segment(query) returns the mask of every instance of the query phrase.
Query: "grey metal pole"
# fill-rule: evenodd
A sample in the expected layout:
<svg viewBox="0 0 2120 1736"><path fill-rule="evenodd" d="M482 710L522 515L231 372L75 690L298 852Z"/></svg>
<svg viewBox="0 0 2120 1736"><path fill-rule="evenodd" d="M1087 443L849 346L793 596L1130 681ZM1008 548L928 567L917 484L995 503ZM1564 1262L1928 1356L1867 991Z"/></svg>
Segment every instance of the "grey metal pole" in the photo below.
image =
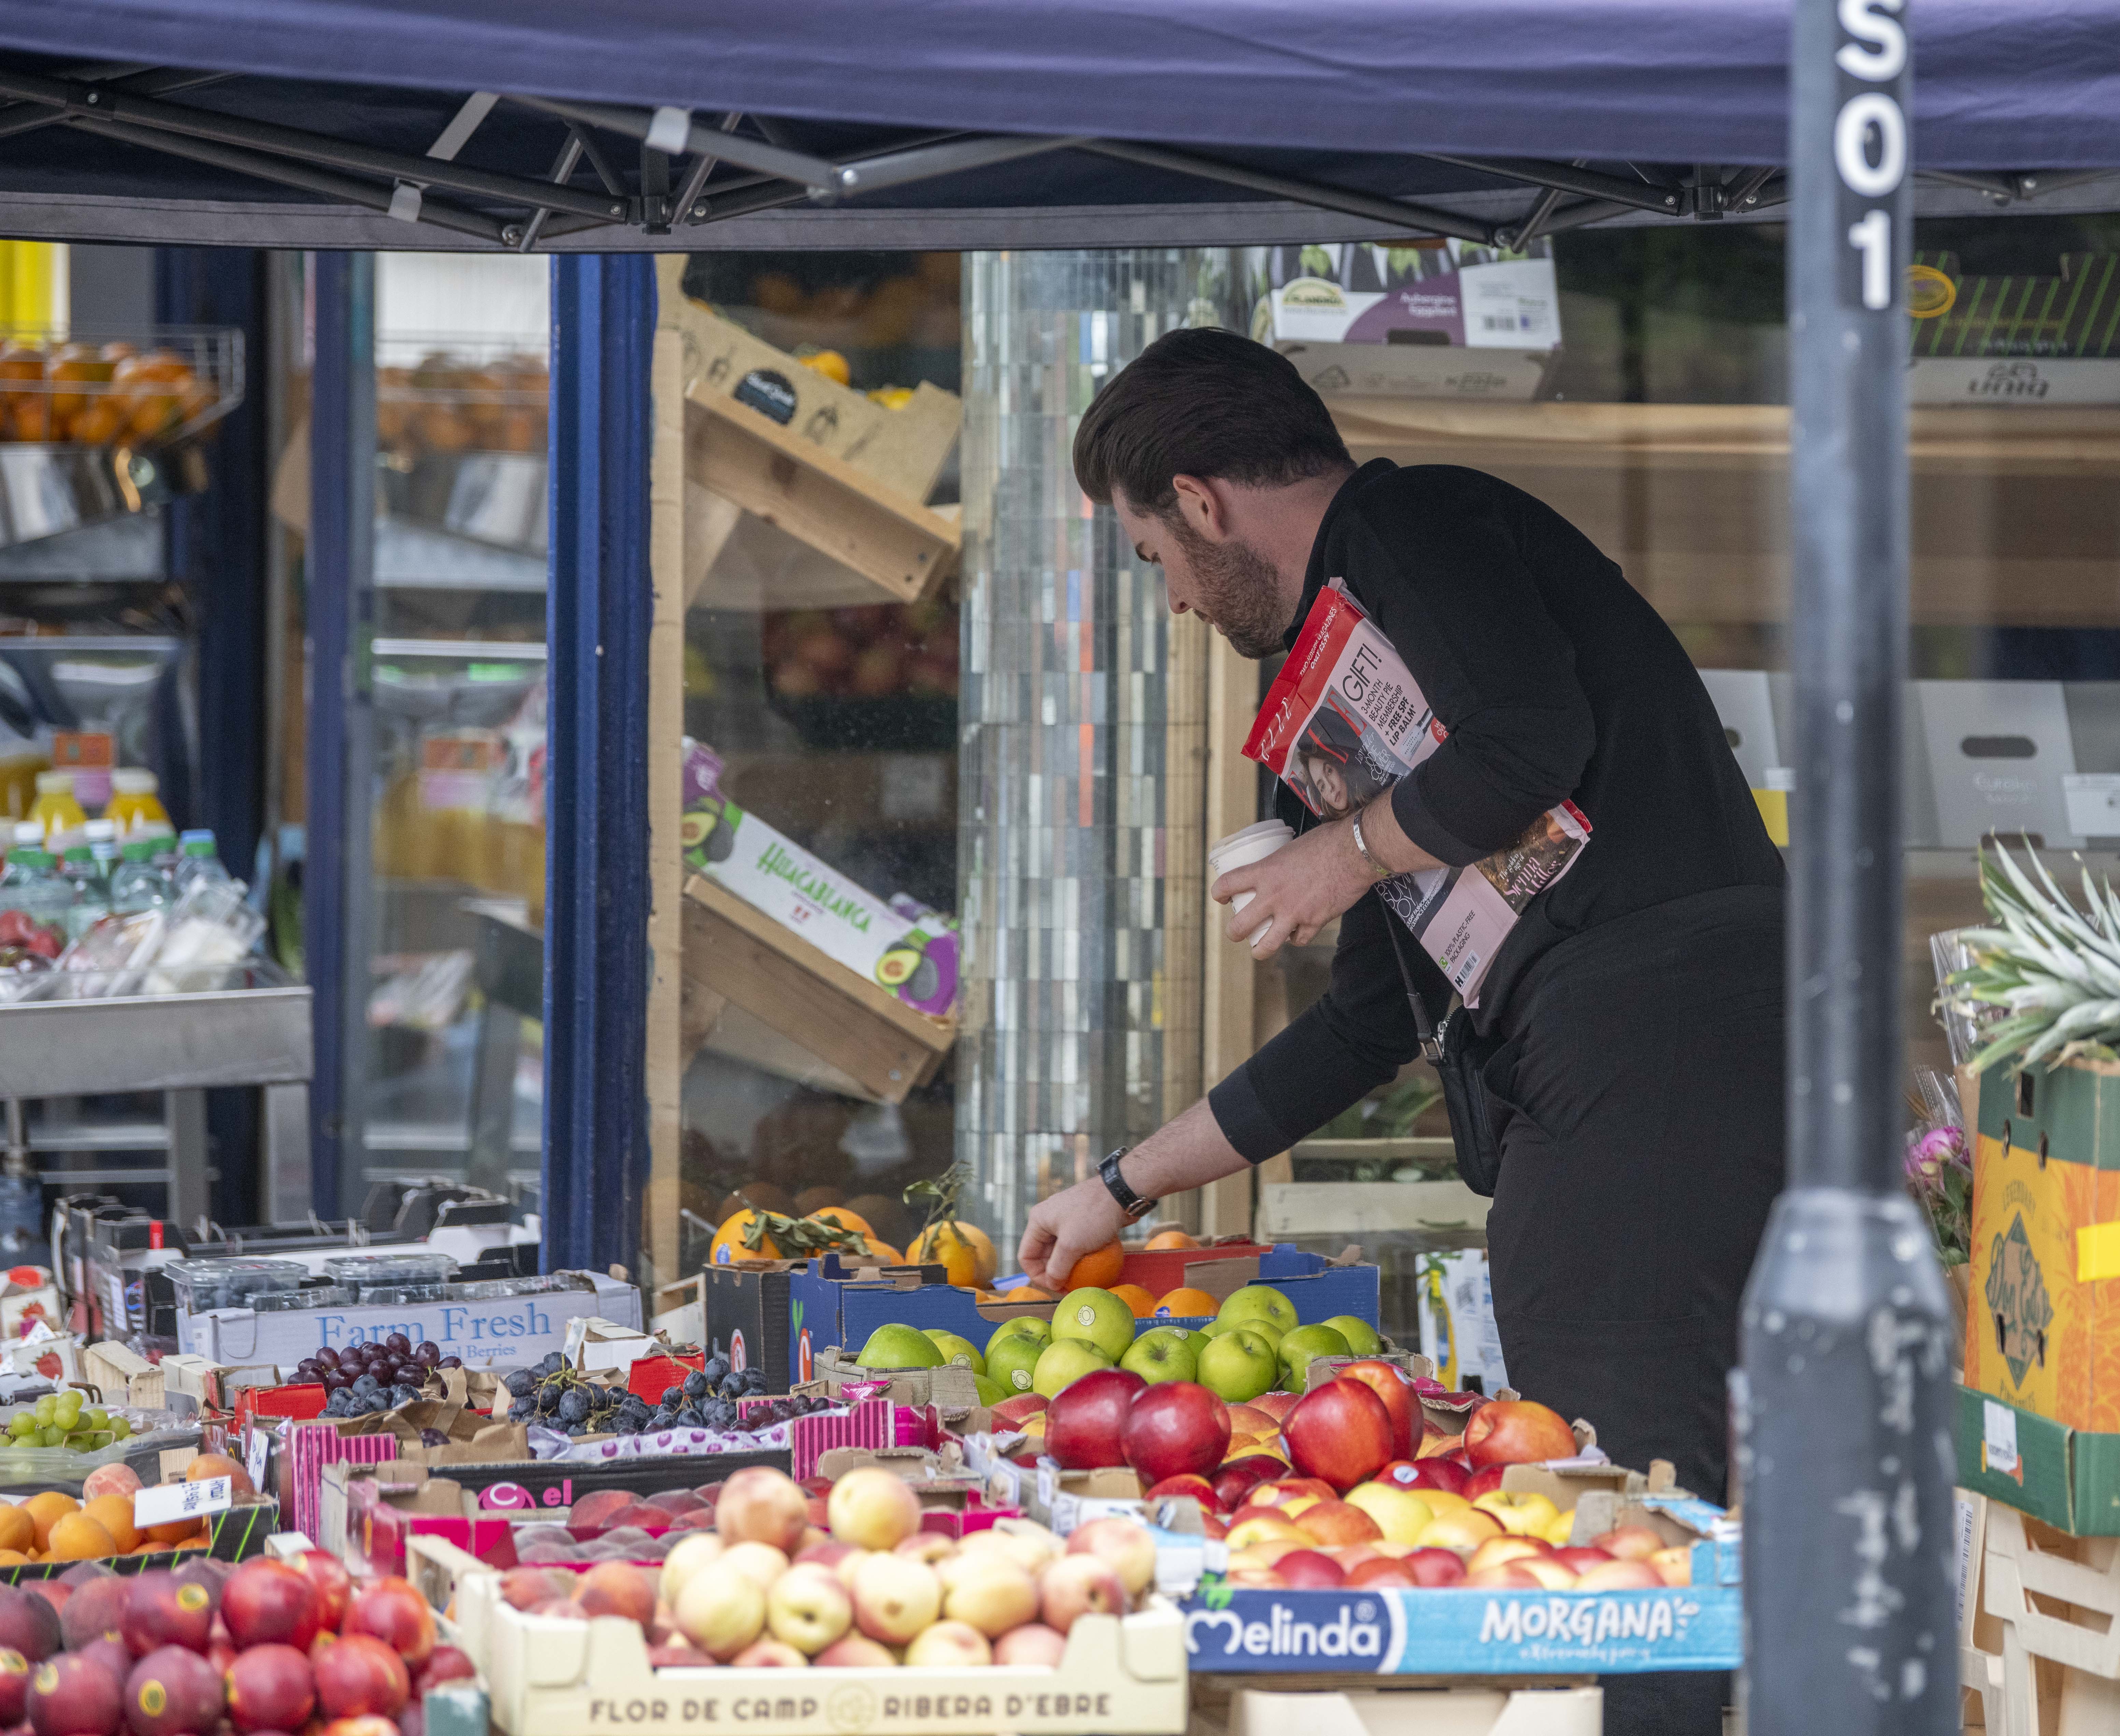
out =
<svg viewBox="0 0 2120 1736"><path fill-rule="evenodd" d="M1793 38L1788 296L1792 361L1792 629L1798 752L1789 956L1789 1185L1776 1208L1744 1301L1741 1370L1732 1378L1744 1494L1747 1726L1751 1736L1955 1730L1958 1724L1946 1296L1925 1223L1900 1185L1899 980L1902 929L1899 734L1906 640L1907 519L1904 278L1910 251L1908 45L1903 0L1797 0Z"/></svg>

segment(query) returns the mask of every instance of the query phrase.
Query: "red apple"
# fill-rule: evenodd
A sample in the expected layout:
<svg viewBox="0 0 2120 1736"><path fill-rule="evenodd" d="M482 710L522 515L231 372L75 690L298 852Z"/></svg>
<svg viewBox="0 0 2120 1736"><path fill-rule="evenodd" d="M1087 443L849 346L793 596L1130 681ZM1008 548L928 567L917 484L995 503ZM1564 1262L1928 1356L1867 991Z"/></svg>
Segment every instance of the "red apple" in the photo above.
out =
<svg viewBox="0 0 2120 1736"><path fill-rule="evenodd" d="M132 1581L121 1631L130 1651L140 1657L165 1644L179 1644L202 1653L207 1646L215 1616L213 1594L198 1580L179 1581L172 1572L151 1570Z"/></svg>
<svg viewBox="0 0 2120 1736"><path fill-rule="evenodd" d="M476 1678L477 1665L466 1653L453 1645L438 1644L420 1676L416 1686L418 1692L423 1696L427 1690L450 1681Z"/></svg>
<svg viewBox="0 0 2120 1736"><path fill-rule="evenodd" d="M1227 1510L1242 1504L1252 1487L1279 1474L1280 1463L1267 1455L1249 1455L1220 1467L1209 1479L1221 1510Z"/></svg>
<svg viewBox="0 0 2120 1736"><path fill-rule="evenodd" d="M422 1594L402 1577L384 1576L367 1584L355 1592L341 1630L345 1636L366 1635L377 1638L396 1650L409 1669L424 1664L435 1644L436 1631L433 1612Z"/></svg>
<svg viewBox="0 0 2120 1736"><path fill-rule="evenodd" d="M1273 1563L1273 1571L1287 1586L1295 1589L1333 1589L1344 1584L1346 1576L1339 1565L1318 1549L1296 1549L1282 1555Z"/></svg>
<svg viewBox="0 0 2120 1736"><path fill-rule="evenodd" d="M349 1634L311 1654L318 1713L328 1720L370 1715L393 1719L406 1703L410 1692L410 1677L402 1656L390 1645L365 1633Z"/></svg>
<svg viewBox="0 0 2120 1736"><path fill-rule="evenodd" d="M1365 1510L1337 1499L1323 1499L1297 1514L1294 1521L1299 1529L1320 1544L1329 1546L1355 1545L1378 1539L1384 1534L1374 1519Z"/></svg>
<svg viewBox="0 0 2120 1736"><path fill-rule="evenodd" d="M1393 1458L1412 1459L1425 1433L1425 1425L1416 1396L1407 1377L1396 1365L1378 1359L1365 1359L1340 1366L1337 1378L1356 1380L1370 1387L1383 1402L1392 1422Z"/></svg>
<svg viewBox="0 0 2120 1736"><path fill-rule="evenodd" d="M1181 1496L1188 1496L1200 1504L1205 1514L1215 1514L1224 1510L1224 1504L1213 1485L1202 1475L1184 1473L1164 1478L1146 1491L1144 1500L1153 1501Z"/></svg>
<svg viewBox="0 0 2120 1736"><path fill-rule="evenodd" d="M317 1736L423 1736L424 1725L421 1706L408 1704L394 1720L372 1715L364 1715L332 1721L317 1729Z"/></svg>
<svg viewBox="0 0 2120 1736"><path fill-rule="evenodd" d="M1127 1462L1150 1484L1187 1473L1200 1476L1218 1466L1231 1437L1228 1408L1218 1395L1193 1381L1176 1380L1157 1383L1138 1393L1127 1409L1122 1427L1121 1448Z"/></svg>
<svg viewBox="0 0 2120 1736"><path fill-rule="evenodd" d="M33 1666L20 1652L10 1648L0 1648L0 1727L11 1730L24 1722Z"/></svg>
<svg viewBox="0 0 2120 1736"><path fill-rule="evenodd" d="M1064 1468L1085 1468L1120 1465L1127 1462L1123 1442L1126 1420L1135 1396L1147 1386L1140 1375L1123 1368L1097 1369L1073 1380L1053 1398L1048 1408L1045 1451ZM1188 1464L1179 1468L1197 1468Z"/></svg>
<svg viewBox="0 0 2120 1736"><path fill-rule="evenodd" d="M1588 1572L1591 1568L1618 1558L1606 1550L1588 1545L1562 1547L1555 1550L1555 1557L1579 1575Z"/></svg>
<svg viewBox="0 0 2120 1736"><path fill-rule="evenodd" d="M317 1583L304 1571L280 1560L259 1557L239 1566L223 1588L220 1614L238 1651L258 1645L277 1644L305 1650L320 1629Z"/></svg>
<svg viewBox="0 0 2120 1736"><path fill-rule="evenodd" d="M225 1701L222 1678L202 1656L183 1646L168 1645L150 1653L133 1667L124 1690L125 1715L134 1736L199 1736L213 1730L221 1718Z"/></svg>
<svg viewBox="0 0 2120 1736"><path fill-rule="evenodd" d="M1454 1550L1440 1548L1421 1548L1403 1559L1403 1563L1416 1585L1425 1587L1447 1586L1460 1583L1467 1576L1464 1561Z"/></svg>
<svg viewBox="0 0 2120 1736"><path fill-rule="evenodd" d="M1633 1524L1620 1526L1592 1538L1592 1544L1616 1557L1624 1559L1645 1559L1666 1546L1666 1541L1661 1534L1647 1526Z"/></svg>
<svg viewBox="0 0 2120 1736"><path fill-rule="evenodd" d="M1265 1412L1277 1422L1283 1422L1299 1401L1299 1395L1274 1389L1246 1402L1253 1408Z"/></svg>
<svg viewBox="0 0 2120 1736"><path fill-rule="evenodd" d="M1044 1395L1034 1394L1020 1394L1007 1399L992 1408L992 1414L997 1422L1011 1429L1019 1428L1025 1419L1048 1408L1049 1401Z"/></svg>
<svg viewBox="0 0 2120 1736"><path fill-rule="evenodd" d="M1468 1474L1463 1467L1450 1459L1440 1457L1425 1457L1414 1461L1411 1478L1396 1477L1402 1486L1417 1492L1425 1488L1463 1495Z"/></svg>
<svg viewBox="0 0 2120 1736"><path fill-rule="evenodd" d="M1537 1462L1574 1457L1578 1450L1571 1427L1559 1413L1540 1403L1522 1399L1493 1401L1476 1409L1467 1424L1462 1446L1474 1468L1491 1464Z"/></svg>
<svg viewBox="0 0 2120 1736"><path fill-rule="evenodd" d="M322 1550L309 1550L293 1558L291 1564L309 1577L318 1593L318 1617L320 1628L336 1632L342 1624L351 1594L352 1579L343 1562L337 1557Z"/></svg>
<svg viewBox="0 0 2120 1736"><path fill-rule="evenodd" d="M1351 1588L1378 1586L1402 1589L1415 1589L1419 1584L1402 1560L1379 1557L1360 1562L1348 1572L1345 1583Z"/></svg>
<svg viewBox="0 0 2120 1736"><path fill-rule="evenodd" d="M238 1732L298 1731L309 1721L315 1704L314 1679L308 1657L301 1651L284 1645L266 1644L239 1654L229 1665L226 1675L228 1713Z"/></svg>
<svg viewBox="0 0 2120 1736"><path fill-rule="evenodd" d="M28 1718L37 1736L115 1736L123 1716L123 1687L101 1662L63 1651L35 1666L27 1701Z"/></svg>
<svg viewBox="0 0 2120 1736"><path fill-rule="evenodd" d="M1539 1589L1541 1586L1539 1580L1530 1572L1512 1562L1485 1568L1467 1575L1464 1585L1473 1589Z"/></svg>
<svg viewBox="0 0 2120 1736"><path fill-rule="evenodd" d="M1336 1378L1305 1395L1283 1420L1282 1431L1295 1470L1327 1482L1334 1493L1342 1493L1367 1479L1392 1458L1392 1422L1383 1403L1371 1388L1360 1381Z"/></svg>

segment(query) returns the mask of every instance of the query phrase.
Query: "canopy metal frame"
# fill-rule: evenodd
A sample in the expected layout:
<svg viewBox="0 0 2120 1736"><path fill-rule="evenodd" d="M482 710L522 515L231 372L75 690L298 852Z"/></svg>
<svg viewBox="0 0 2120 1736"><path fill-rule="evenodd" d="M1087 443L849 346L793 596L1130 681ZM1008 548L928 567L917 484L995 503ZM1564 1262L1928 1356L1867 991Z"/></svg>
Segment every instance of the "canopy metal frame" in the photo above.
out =
<svg viewBox="0 0 2120 1736"><path fill-rule="evenodd" d="M0 141L52 126L72 126L146 151L181 158L492 246L528 254L588 230L629 227L652 238L793 204L832 205L1055 152L1083 151L1376 224L1380 231L1514 249L1542 237L1620 218L1709 221L1760 216L1787 203L1788 177L1774 165L1592 164L1422 153L1405 160L1458 168L1492 183L1530 189L1519 216L1497 219L1253 167L1201 152L1140 141L1089 137L929 132L847 156L802 149L786 122L735 113L704 118L676 107L648 109L487 91L468 91L424 156L174 100L247 75L109 62L35 72L0 63ZM478 167L457 160L481 123L502 103L553 117L566 128L556 156L542 177ZM2020 203L2098 179L2111 171L2019 170L1996 173L1938 172L1923 178L1935 185L1976 192L1997 204ZM611 142L626 140L639 153L638 190L630 189ZM585 161L597 184L576 184Z"/></svg>

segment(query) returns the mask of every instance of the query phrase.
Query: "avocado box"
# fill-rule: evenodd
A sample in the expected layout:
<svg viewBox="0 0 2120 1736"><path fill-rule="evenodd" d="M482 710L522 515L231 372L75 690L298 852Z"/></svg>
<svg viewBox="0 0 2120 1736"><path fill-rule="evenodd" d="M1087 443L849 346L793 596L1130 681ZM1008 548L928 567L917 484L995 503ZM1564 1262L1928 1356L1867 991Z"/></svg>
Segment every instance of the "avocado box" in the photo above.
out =
<svg viewBox="0 0 2120 1736"><path fill-rule="evenodd" d="M1992 1068L1982 1077L1969 1240L1971 1266L1964 1373L1965 1387L2084 1436L2120 1435L2120 1064L2079 1060L2049 1070Z"/></svg>

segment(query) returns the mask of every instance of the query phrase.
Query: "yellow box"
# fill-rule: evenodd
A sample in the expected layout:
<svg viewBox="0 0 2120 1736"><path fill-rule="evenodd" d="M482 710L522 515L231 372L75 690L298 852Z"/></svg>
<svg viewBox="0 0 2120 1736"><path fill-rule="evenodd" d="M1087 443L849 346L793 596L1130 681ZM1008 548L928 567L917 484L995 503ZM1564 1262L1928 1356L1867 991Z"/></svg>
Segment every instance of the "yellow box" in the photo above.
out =
<svg viewBox="0 0 2120 1736"><path fill-rule="evenodd" d="M2080 1431L2120 1433L2120 1065L2080 1061L2049 1071L1994 1068L1983 1076L1979 1097L1970 1245L1972 1268L1964 1373L1966 1385Z"/></svg>

